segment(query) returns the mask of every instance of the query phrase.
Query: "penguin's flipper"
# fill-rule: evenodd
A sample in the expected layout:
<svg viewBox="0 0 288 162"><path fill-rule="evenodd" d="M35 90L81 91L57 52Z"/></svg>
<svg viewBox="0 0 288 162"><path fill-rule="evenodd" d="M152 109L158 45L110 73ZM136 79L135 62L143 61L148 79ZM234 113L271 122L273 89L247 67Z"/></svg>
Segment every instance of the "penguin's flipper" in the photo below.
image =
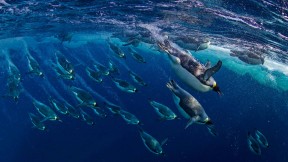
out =
<svg viewBox="0 0 288 162"><path fill-rule="evenodd" d="M85 106L87 105L83 102L79 104L75 107L80 107Z"/></svg>
<svg viewBox="0 0 288 162"><path fill-rule="evenodd" d="M199 49L201 45L202 44L197 44L197 49L196 47L195 51L196 53Z"/></svg>
<svg viewBox="0 0 288 162"><path fill-rule="evenodd" d="M168 56L171 61L175 64L181 64L181 60L177 57L173 56L172 55L168 53Z"/></svg>
<svg viewBox="0 0 288 162"><path fill-rule="evenodd" d="M191 118L190 119L185 127L186 130L190 125L191 125L196 122L199 118L199 116L195 116Z"/></svg>
<svg viewBox="0 0 288 162"><path fill-rule="evenodd" d="M123 46L128 46L134 43L132 42L128 42L122 45Z"/></svg>
<svg viewBox="0 0 288 162"><path fill-rule="evenodd" d="M222 61L219 60L216 65L206 70L203 77L205 77L202 79L207 80L213 75L220 69L222 65Z"/></svg>
<svg viewBox="0 0 288 162"><path fill-rule="evenodd" d="M46 117L44 118L39 122L44 122L52 118L50 117Z"/></svg>
<svg viewBox="0 0 288 162"><path fill-rule="evenodd" d="M193 119L191 118L186 125L185 128L186 129L191 125L194 123Z"/></svg>
<svg viewBox="0 0 288 162"><path fill-rule="evenodd" d="M198 114L197 116L193 116L192 119L191 117L187 124L185 128L186 129L191 125L196 122L199 121L200 117Z"/></svg>
<svg viewBox="0 0 288 162"><path fill-rule="evenodd" d="M204 66L208 69L211 68L211 63L208 59Z"/></svg>
<svg viewBox="0 0 288 162"><path fill-rule="evenodd" d="M163 146L166 142L167 144L168 138L165 138L161 143L161 146Z"/></svg>

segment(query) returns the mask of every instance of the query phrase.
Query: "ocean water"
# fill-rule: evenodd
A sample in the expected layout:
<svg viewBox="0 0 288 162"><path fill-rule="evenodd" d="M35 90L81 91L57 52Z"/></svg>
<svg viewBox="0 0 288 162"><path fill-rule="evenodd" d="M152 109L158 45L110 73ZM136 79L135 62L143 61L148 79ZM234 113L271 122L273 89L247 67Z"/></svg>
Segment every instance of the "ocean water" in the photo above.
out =
<svg viewBox="0 0 288 162"><path fill-rule="evenodd" d="M112 162L159 161L184 162L189 161L198 162L209 161L281 162L288 161L288 121L288 65L288 2L284 0L198 0L132 0L114 1L102 0L88 1L82 0L74 1L64 0L34 1L0 0L0 93L2 97L0 101L0 161L7 162L29 161L34 162L93 162ZM167 39L173 42L173 37L183 35L196 38L208 38L211 43L207 49L197 51L191 50L187 52L203 64L209 59L214 66L219 59L223 64L220 70L213 76L223 93L220 97L215 91L199 92L185 84L173 71L166 53L157 48L156 42ZM65 101L79 110L78 102L71 92L71 86L76 86L90 93L99 105L107 114L106 118L98 117L91 109L83 106L83 110L92 116L95 124L91 126L82 120L58 112L52 107L63 122L44 120L47 130L42 131L33 127L28 112L41 117L33 104L34 99L51 107L49 100L50 96L60 101ZM184 130L188 120L181 116L175 105L172 94L165 85L172 78L199 101L215 125L218 135L213 137L204 125L194 124ZM102 76L103 82L98 84L86 75L85 67L94 69L93 64L100 63L108 67L108 61L113 61L119 69L120 75ZM75 80L69 80L58 77L55 71L55 56L57 52L63 54L75 67ZM265 59L264 65L250 65L230 55L233 50L243 50L248 51L254 48L260 50ZM262 131L269 143L269 148L261 148L261 155L254 154L249 148L247 142L247 133L255 130ZM169 139L162 147L166 156L153 154L144 145L139 133L139 126L161 143L165 138ZM103 106L103 102L110 102L137 116L143 125L128 124L118 115L113 115ZM181 120L161 121L149 103L149 98L166 105L179 116ZM18 101L14 101L12 97L4 97L10 95L8 86L12 65L22 73L18 88L20 92ZM135 93L127 93L116 87L111 76L126 80L139 90ZM33 56L44 74L43 78L29 73L27 54ZM115 57L115 53L110 48L108 42L115 44L125 53L126 59ZM134 82L129 75L129 71L133 71L146 82L148 86L141 86ZM133 59L130 48L145 58L147 63L140 63ZM122 46L136 37L139 42L128 46ZM186 52L186 48L176 47Z"/></svg>

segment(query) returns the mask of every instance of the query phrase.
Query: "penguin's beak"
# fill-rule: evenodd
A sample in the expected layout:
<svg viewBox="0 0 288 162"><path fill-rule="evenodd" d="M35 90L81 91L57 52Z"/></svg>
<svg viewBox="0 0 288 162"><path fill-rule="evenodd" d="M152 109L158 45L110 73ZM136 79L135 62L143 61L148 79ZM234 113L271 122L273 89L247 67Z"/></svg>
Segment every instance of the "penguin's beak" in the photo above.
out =
<svg viewBox="0 0 288 162"><path fill-rule="evenodd" d="M213 85L213 91L214 91L218 93L218 95L220 95L221 97L222 93L220 90L219 86L215 85L214 87Z"/></svg>

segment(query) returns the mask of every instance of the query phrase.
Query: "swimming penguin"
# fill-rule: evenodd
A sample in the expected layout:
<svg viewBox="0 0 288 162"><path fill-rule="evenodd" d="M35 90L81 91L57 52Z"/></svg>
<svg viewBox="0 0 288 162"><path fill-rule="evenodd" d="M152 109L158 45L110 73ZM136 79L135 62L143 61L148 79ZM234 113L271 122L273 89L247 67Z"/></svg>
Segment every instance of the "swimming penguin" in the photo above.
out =
<svg viewBox="0 0 288 162"><path fill-rule="evenodd" d="M126 56L122 50L117 46L109 41L108 42L109 46L111 50L115 53L117 57L126 59Z"/></svg>
<svg viewBox="0 0 288 162"><path fill-rule="evenodd" d="M29 70L27 73L28 74L34 74L41 77L44 77L44 75L40 68L39 63L35 60L37 59L33 58L30 54L27 54L26 56L28 60L28 64Z"/></svg>
<svg viewBox="0 0 288 162"><path fill-rule="evenodd" d="M73 86L71 87L70 88L70 89L73 93L76 98L80 103L77 107L80 106L86 106L94 108L97 107L97 103L96 102L93 98L91 94L80 88L78 88Z"/></svg>
<svg viewBox="0 0 288 162"><path fill-rule="evenodd" d="M106 118L107 116L106 112L102 109L100 107L96 107L98 108L93 109L94 113L98 116L102 118Z"/></svg>
<svg viewBox="0 0 288 162"><path fill-rule="evenodd" d="M212 121L211 120L206 113L204 109L198 101L190 94L179 86L175 81L171 80L172 81L168 82L166 86L173 92L173 98L176 105L179 111L182 115L184 118L189 119L189 120L185 128L185 129L189 127L191 124L195 123L208 125L213 125Z"/></svg>
<svg viewBox="0 0 288 162"><path fill-rule="evenodd" d="M120 74L119 70L115 64L110 60L109 63L109 73L112 74L119 75Z"/></svg>
<svg viewBox="0 0 288 162"><path fill-rule="evenodd" d="M134 59L135 60L139 63L146 63L146 60L139 54L135 51L130 48L129 47L129 51L132 56Z"/></svg>
<svg viewBox="0 0 288 162"><path fill-rule="evenodd" d="M62 54L58 51L55 54L56 59L56 63L60 69L63 73L72 74L76 73L75 72L73 64Z"/></svg>
<svg viewBox="0 0 288 162"><path fill-rule="evenodd" d="M101 73L98 71L92 70L91 68L87 67L86 66L85 70L87 74L90 78L98 83L101 83L103 80L101 76Z"/></svg>
<svg viewBox="0 0 288 162"><path fill-rule="evenodd" d="M55 112L48 106L41 102L34 100L33 103L34 106L37 110L44 118L42 121L50 120L53 121L57 120L58 121L62 122Z"/></svg>
<svg viewBox="0 0 288 162"><path fill-rule="evenodd" d="M65 42L69 42L70 43L72 39L72 35L73 37L72 33L67 32L64 32L60 33L54 36L62 43Z"/></svg>
<svg viewBox="0 0 288 162"><path fill-rule="evenodd" d="M268 142L266 138L259 130L255 129L255 138L262 147L266 148L270 147L269 146Z"/></svg>
<svg viewBox="0 0 288 162"><path fill-rule="evenodd" d="M89 125L94 125L95 124L92 117L87 113L80 108L80 113L83 121L87 123Z"/></svg>
<svg viewBox="0 0 288 162"><path fill-rule="evenodd" d="M62 103L61 103L55 99L54 99L51 97L50 96L49 101L52 107L53 106L59 113L63 114L67 114L68 112L67 107L64 107L66 106Z"/></svg>
<svg viewBox="0 0 288 162"><path fill-rule="evenodd" d="M120 116L129 124L131 124L136 125L141 124L141 123L137 117L129 112L128 112L124 110L120 110L119 113Z"/></svg>
<svg viewBox="0 0 288 162"><path fill-rule="evenodd" d="M112 33L112 37L111 35L112 38L117 38L123 42L128 42L133 39L137 38L139 34L138 31L132 30L123 30L119 32Z"/></svg>
<svg viewBox="0 0 288 162"><path fill-rule="evenodd" d="M188 50L198 51L207 49L209 46L211 42L206 38L197 38L187 35L189 36L185 35L186 36L182 35L183 36L177 36L179 37L172 38L174 42L182 48Z"/></svg>
<svg viewBox="0 0 288 162"><path fill-rule="evenodd" d="M250 150L251 151L257 155L261 155L261 149L259 145L255 139L253 138L250 132L248 132L247 138L248 146Z"/></svg>
<svg viewBox="0 0 288 162"><path fill-rule="evenodd" d="M13 63L9 61L8 74L9 78L11 78L16 79L14 80L19 82L23 80L22 79L21 74L19 70Z"/></svg>
<svg viewBox="0 0 288 162"><path fill-rule="evenodd" d="M130 39L126 41L126 43L121 46L126 46L133 45L134 47L138 47L138 46L140 42L141 41L137 38L134 37L130 38Z"/></svg>
<svg viewBox="0 0 288 162"><path fill-rule="evenodd" d="M138 39L141 39L139 40L147 44L152 44L150 45L155 44L155 39L153 39L151 32L149 30L145 30L144 28L143 27L139 33L140 35ZM144 29L144 31L142 30Z"/></svg>
<svg viewBox="0 0 288 162"><path fill-rule="evenodd" d="M194 58L191 55L184 51L172 46L170 42L168 40L164 40L162 44L158 42L158 46L163 50L168 53L169 59L171 60L171 64L172 68L177 76L186 84L192 88L197 90L201 92L206 92L212 90L213 90L219 94L219 95L222 94L216 82L212 76L213 75L220 69L222 65L222 61L218 61L216 65L210 68L206 67L200 63Z"/></svg>
<svg viewBox="0 0 288 162"><path fill-rule="evenodd" d="M52 66L54 67L54 71L56 72L58 78L60 78L68 80L74 80L75 78L75 74L74 73L70 74L65 73L61 70L60 69L58 66Z"/></svg>
<svg viewBox="0 0 288 162"><path fill-rule="evenodd" d="M153 137L142 129L142 128L138 127L140 128L138 129L142 140L146 148L151 152L157 155L165 155L165 153L163 151L162 146L166 143L168 139L167 138L161 142L161 144Z"/></svg>
<svg viewBox="0 0 288 162"><path fill-rule="evenodd" d="M17 104L19 99L20 94L22 91L22 87L21 82L18 81L18 79L16 80L12 75L12 79L11 77L8 78L7 85L7 93L4 95L1 96L4 98L9 98L11 97Z"/></svg>
<svg viewBox="0 0 288 162"><path fill-rule="evenodd" d="M168 107L158 102L151 100L149 100L150 105L154 108L155 111L160 117L161 122L163 120L171 120L178 119L177 115Z"/></svg>
<svg viewBox="0 0 288 162"><path fill-rule="evenodd" d="M104 107L108 109L112 114L119 114L119 113L121 109L122 108L118 106L108 102L104 102Z"/></svg>
<svg viewBox="0 0 288 162"><path fill-rule="evenodd" d="M147 86L147 82L146 84L143 79L139 76L133 72L131 71L129 71L129 73L130 77L134 80L133 81L141 86Z"/></svg>
<svg viewBox="0 0 288 162"><path fill-rule="evenodd" d="M231 50L231 51L230 55L234 57L238 57L238 59L248 64L253 65L259 65L264 64L264 56L260 53L256 51L251 50L239 51L235 50Z"/></svg>
<svg viewBox="0 0 288 162"><path fill-rule="evenodd" d="M68 114L72 116L74 118L79 119L80 117L80 113L79 109L74 108L73 106L67 103L65 103L65 107L67 108Z"/></svg>
<svg viewBox="0 0 288 162"><path fill-rule="evenodd" d="M109 69L107 68L103 65L99 63L94 63L94 65L95 69L101 73L103 75L107 75L105 76L109 75Z"/></svg>
<svg viewBox="0 0 288 162"><path fill-rule="evenodd" d="M125 92L132 93L134 93L138 91L137 88L132 85L126 81L116 78L115 78L111 76L112 80L119 89Z"/></svg>
<svg viewBox="0 0 288 162"><path fill-rule="evenodd" d="M45 130L46 128L46 127L43 123L41 119L39 117L32 113L28 113L29 115L29 117L33 125L33 128L36 128L40 130Z"/></svg>

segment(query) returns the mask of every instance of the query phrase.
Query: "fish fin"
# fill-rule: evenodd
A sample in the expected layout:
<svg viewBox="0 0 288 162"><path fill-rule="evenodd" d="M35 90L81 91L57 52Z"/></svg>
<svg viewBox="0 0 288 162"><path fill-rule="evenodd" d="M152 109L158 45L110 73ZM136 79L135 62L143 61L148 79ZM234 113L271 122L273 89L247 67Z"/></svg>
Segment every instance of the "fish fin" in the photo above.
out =
<svg viewBox="0 0 288 162"><path fill-rule="evenodd" d="M210 77L216 73L221 67L222 65L222 61L219 60L216 65L206 70L203 77L205 77L203 79L207 81Z"/></svg>
<svg viewBox="0 0 288 162"><path fill-rule="evenodd" d="M163 146L166 142L167 144L168 138L165 138L161 143L161 146Z"/></svg>

